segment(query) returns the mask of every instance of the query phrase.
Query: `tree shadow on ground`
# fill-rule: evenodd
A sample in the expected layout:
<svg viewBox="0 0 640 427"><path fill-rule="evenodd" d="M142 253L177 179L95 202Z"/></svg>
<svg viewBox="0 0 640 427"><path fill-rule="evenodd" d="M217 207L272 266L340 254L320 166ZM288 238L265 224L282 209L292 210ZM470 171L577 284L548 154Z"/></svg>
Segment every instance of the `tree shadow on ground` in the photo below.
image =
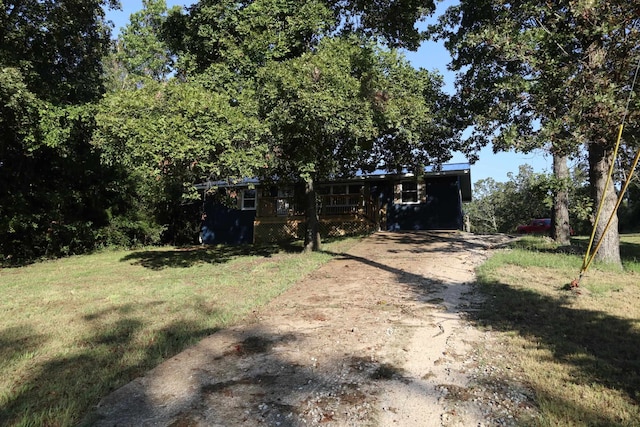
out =
<svg viewBox="0 0 640 427"><path fill-rule="evenodd" d="M404 380L402 367L373 360L368 352L352 348L344 348L345 357L322 361L317 366L308 361L295 361L282 349L283 343L305 346L305 333L280 334L252 325L241 330L222 331L218 334L229 334L227 346L213 349L205 345L189 356L203 359L196 383L187 385L198 391L186 395L182 401L174 401L169 409L158 401L158 391L152 387L163 381L157 378L122 392L136 395L140 400L125 408L116 405L95 414L91 421L96 425L110 425L120 419L119 425L134 425L142 419L149 420L171 419L174 425L207 425L225 420L228 424L255 423L296 427L316 423L330 423L344 406L356 407L372 397L367 395L380 386L377 381L396 380L412 393L429 393L429 378L416 381ZM638 399L640 353L639 338L633 322L598 312L570 308L565 300L542 296L530 291L509 289L507 285L497 282L486 284L484 290L490 301L480 313L468 312L474 322L482 326L490 325L497 330L521 334L552 350L555 361L569 365L573 370L573 381L587 385L597 383L615 390L624 390L631 399ZM393 274L398 281L411 288L419 301L433 290L425 283L432 283L432 278L394 267L395 252L376 254L375 259L346 253L328 252L339 260L349 261L350 271L358 262ZM533 390L538 399L554 400L559 407L571 407L585 425L620 426L620 421L596 412L581 401L579 396L571 400L551 394L544 390ZM242 375L229 376L236 366L241 366ZM419 244L427 244L428 238L421 235ZM113 399L125 402L124 394ZM465 312L464 307L452 307L456 311ZM463 284L445 283L449 288ZM247 402L237 400L249 396ZM475 244L465 248L477 248Z"/></svg>
<svg viewBox="0 0 640 427"><path fill-rule="evenodd" d="M636 262L640 262L640 243L624 242L620 242L620 249L621 257L623 261Z"/></svg>
<svg viewBox="0 0 640 427"><path fill-rule="evenodd" d="M486 281L481 284L481 290L488 298L480 311L469 313L472 320L482 327L490 326L494 330L511 333L516 333L535 345L549 350L553 356L553 362L569 366L571 373L571 382L587 387L597 384L613 390L621 390L636 405L640 404L640 332L637 321L610 315L605 312L575 308L571 306L571 298L569 294L556 297L542 295L534 291L510 286L499 281ZM548 408L576 407L575 414L582 414L583 425L599 425L603 426L628 425L595 412L580 403L580 396L571 401L543 390L535 390L538 399L556 403Z"/></svg>
<svg viewBox="0 0 640 427"><path fill-rule="evenodd" d="M307 345L305 332L281 334L255 325L241 330L226 330L188 350L190 360L198 362L186 365L172 360L141 381L127 385L112 395L83 421L83 425L97 426L171 425L176 426L205 425L271 425L283 427L297 427L330 423L349 412L349 419L365 423L371 414L367 404L377 392L376 382L403 378L401 369L389 364L373 361L366 349L345 348L344 357L321 359L322 350L317 351L319 360L297 360L295 348ZM171 396L163 396L163 385L174 383Z"/></svg>
<svg viewBox="0 0 640 427"><path fill-rule="evenodd" d="M46 335L40 333L31 325L23 325L25 326L5 328L0 331L0 361L9 364L15 359L32 357L37 351L42 343L49 339Z"/></svg>
<svg viewBox="0 0 640 427"><path fill-rule="evenodd" d="M539 242L516 241L512 247L539 252L567 254L572 255L576 255L583 257L588 247L589 239L581 238L571 238L571 245L556 247L551 241L546 245ZM624 262L636 262L640 261L640 243L636 243L627 241L621 241L619 246L621 259ZM591 250L591 254L598 242L595 241Z"/></svg>
<svg viewBox="0 0 640 427"><path fill-rule="evenodd" d="M490 326L494 330L516 333L551 350L555 362L571 366L574 382L583 385L599 384L612 390L622 390L632 402L640 405L640 333L637 322L598 311L572 308L568 296L553 298L525 289L516 289L500 282L487 282L478 288L486 298L479 311L477 305L453 308L482 327ZM386 236L380 241L381 245L390 240L405 243L409 246L407 251L391 251L410 253L412 244L429 245L438 239L441 249L443 241L447 246L444 251L454 253L462 251L495 248L504 243L487 241L483 242L466 242L451 236L433 233L420 233L412 240L412 233L398 236ZM330 253L343 259L351 259L395 274L398 280L413 289L418 300L430 301L424 297L432 292L429 278L393 267L393 257L386 260L384 255L378 256L376 260L344 253L338 254ZM579 396L570 401L560 396L553 396L542 390L533 390L538 398L556 401L558 407L575 407L575 414L581 414L584 424L608 426L622 425L618 419L611 419L600 413L595 412L581 402ZM458 284L442 283L449 288Z"/></svg>
<svg viewBox="0 0 640 427"><path fill-rule="evenodd" d="M75 425L81 415L98 402L99 398L140 376L153 367L203 338L214 333L218 329L202 328L194 323L186 321L169 324L158 331L143 345L134 341L136 334L146 327L129 307L115 306L94 316L78 316L78 321L93 323L94 329L75 346L75 351L69 352L63 349L59 355L42 360L37 356L39 348L38 342L45 341L37 332L26 327L0 333L0 342L2 346L2 356L19 357L27 352L34 354L31 366L15 385L11 393L3 397L0 409L0 425ZM143 306L136 310L144 310Z"/></svg>
<svg viewBox="0 0 640 427"><path fill-rule="evenodd" d="M272 245L208 245L179 248L162 248L150 250L135 251L123 257L121 261L139 265L152 270L161 270L165 268L187 268L199 264L219 264L226 263L238 257L245 256L270 257L280 253L300 253L302 248L293 244Z"/></svg>
<svg viewBox="0 0 640 427"><path fill-rule="evenodd" d="M227 345L216 348L207 347L207 339L187 351L186 357L200 361L197 369L178 360L164 371L157 371L154 378L130 383L85 419L85 425L152 425L154 420L169 419L176 425L211 425L222 421L229 425L258 423L295 427L317 423L330 423L337 410L355 410L376 388L366 388L367 384L394 379L402 380L402 368L373 361L369 351L345 347L345 356L323 361L317 365L310 360L298 361L290 354L286 358L280 347L287 343L305 346L305 333L279 334L251 324L241 329L219 331L215 336L226 335ZM478 324L532 338L551 350L555 360L573 367L574 381L586 384L598 383L611 388L625 391L630 398L638 403L640 386L640 339L634 322L598 312L569 308L566 300L542 296L530 291L513 289L500 282L483 283L483 290L489 297L483 311L466 313ZM77 413L85 412L115 388L143 374L155 365L215 331L180 322L165 327L158 338L143 347L141 360L130 363L126 350L136 332L143 326L129 307L122 310L114 307L121 314L105 327L95 328L78 353L60 357L34 367L22 390L0 411L0 424L16 424L25 413L38 413L47 425L46 413L54 406L70 407ZM347 253L328 253L392 273L400 282L411 288L419 301L431 292L431 278L393 266L396 251L372 259ZM554 399L560 404L574 407L583 412L584 425L620 425L617 420L607 419L581 404L579 396L570 401L535 390L539 398ZM172 393L164 387L162 374L184 379L184 393ZM33 331L25 329L23 337L12 335L1 342L13 343L25 342L30 350L34 345ZM483 249L485 244L475 243L468 245L449 242L449 252ZM428 245L442 236L418 234L418 245ZM45 387L50 384L69 384L69 377L74 378L73 386L62 392ZM416 393L424 393L420 382L406 385ZM389 236L410 245L410 236ZM148 268L168 266L161 260L150 264ZM242 374L229 376L240 365ZM238 396L250 396L250 401L240 401ZM414 250L410 247L400 252L409 254ZM109 312L97 316L109 319ZM448 282L446 286L462 285ZM99 320L86 317L84 321Z"/></svg>
<svg viewBox="0 0 640 427"><path fill-rule="evenodd" d="M488 250L507 246L511 238L502 236L485 236L481 238L471 239L467 236L462 236L456 232L419 231L421 232L399 232L379 233L370 239L374 239L373 244L380 247L376 254L377 260L344 252L322 251L338 259L350 259L394 274L400 283L405 284L417 294L421 300L425 291L430 293L432 291L424 287L425 283L434 283L433 278L405 271L394 266L394 259L401 257L405 259L417 258L422 254L433 252L452 254L462 253L466 251L483 252ZM389 249L389 243L396 244L393 248Z"/></svg>
<svg viewBox="0 0 640 427"><path fill-rule="evenodd" d="M376 234L374 243L387 252L395 254L418 254L432 252L457 252L461 250L485 250L504 246L510 238L501 236L483 236L484 238L470 239L457 231L423 231L419 232L403 231L396 232L388 232ZM388 251L385 248L389 243L406 244L406 248Z"/></svg>

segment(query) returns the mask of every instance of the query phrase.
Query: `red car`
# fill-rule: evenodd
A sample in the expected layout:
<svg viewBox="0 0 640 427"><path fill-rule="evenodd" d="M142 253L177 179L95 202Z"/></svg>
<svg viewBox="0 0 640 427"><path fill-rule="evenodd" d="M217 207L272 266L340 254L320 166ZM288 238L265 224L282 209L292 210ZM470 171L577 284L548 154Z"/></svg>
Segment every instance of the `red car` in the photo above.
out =
<svg viewBox="0 0 640 427"><path fill-rule="evenodd" d="M527 225L521 225L517 227L516 232L524 234L549 234L551 229L551 218L545 218L543 219L534 219Z"/></svg>

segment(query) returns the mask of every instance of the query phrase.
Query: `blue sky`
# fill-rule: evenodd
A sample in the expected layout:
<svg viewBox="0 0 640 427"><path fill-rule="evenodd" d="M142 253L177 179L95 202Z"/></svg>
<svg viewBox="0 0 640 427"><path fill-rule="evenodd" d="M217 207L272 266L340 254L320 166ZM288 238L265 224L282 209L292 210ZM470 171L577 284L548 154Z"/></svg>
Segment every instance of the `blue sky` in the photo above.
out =
<svg viewBox="0 0 640 427"><path fill-rule="evenodd" d="M480 159L471 168L471 174L473 182L490 177L501 182L507 181L507 174L511 172L517 174L519 165L530 164L536 172L552 172L552 161L550 156L541 151L525 154L510 152L503 152L494 154L491 147L485 147L479 154ZM450 93L454 90L454 74L446 69L451 56L441 43L426 42L415 52L407 52L406 57L417 68L421 67L431 71L437 70L444 77L445 85L444 90ZM130 15L142 8L142 0L122 0L122 10L115 10L107 11L107 19L114 21L114 35L119 28L127 24ZM432 21L443 12L450 5L458 2L455 0L445 0L439 4ZM175 5L185 6L192 5L196 1L172 0L167 0L167 4L170 8ZM467 162L463 154L456 153L450 163Z"/></svg>

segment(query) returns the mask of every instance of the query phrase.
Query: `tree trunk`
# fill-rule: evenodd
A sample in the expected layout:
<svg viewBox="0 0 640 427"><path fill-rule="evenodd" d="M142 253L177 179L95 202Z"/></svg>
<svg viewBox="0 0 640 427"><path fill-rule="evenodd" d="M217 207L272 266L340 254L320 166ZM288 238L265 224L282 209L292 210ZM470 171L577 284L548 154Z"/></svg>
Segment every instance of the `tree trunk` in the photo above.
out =
<svg viewBox="0 0 640 427"><path fill-rule="evenodd" d="M553 166L554 178L559 185L554 193L553 198L552 229L552 238L560 245L565 246L570 245L569 203L569 195L567 186L569 185L569 170L567 164L567 156L565 155L554 153L553 158Z"/></svg>
<svg viewBox="0 0 640 427"><path fill-rule="evenodd" d="M604 198L601 215L596 228L594 245L603 240L598 252L594 260L608 263L621 265L620 248L617 213L614 210L617 199L615 188L612 179L606 189L605 188L610 167L613 160L612 151L606 150L601 144L589 144L589 172L592 191L595 203L596 210ZM603 235L605 227L611 214L613 215L612 222L605 236Z"/></svg>
<svg viewBox="0 0 640 427"><path fill-rule="evenodd" d="M306 227L304 247L304 252L317 251L321 250L321 241L319 229L319 220L317 211L316 192L314 185L314 179L310 177L306 179L305 192L307 202L306 213Z"/></svg>

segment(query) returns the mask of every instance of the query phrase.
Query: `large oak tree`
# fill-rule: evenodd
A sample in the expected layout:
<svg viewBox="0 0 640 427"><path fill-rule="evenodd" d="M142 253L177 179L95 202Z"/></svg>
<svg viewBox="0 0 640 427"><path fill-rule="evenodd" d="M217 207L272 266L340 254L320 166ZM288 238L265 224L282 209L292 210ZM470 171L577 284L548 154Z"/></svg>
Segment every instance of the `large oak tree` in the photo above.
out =
<svg viewBox="0 0 640 427"><path fill-rule="evenodd" d="M591 182L595 200L603 203L603 218L614 216L612 227L605 235L604 220L596 228L596 238L604 241L597 259L620 264L618 229L614 210L616 194L613 182L606 186L606 180L620 123L624 115L634 69L640 55L640 8L637 3L621 0L600 0L586 1L564 0L554 2L487 0L478 1L462 0L459 5L449 8L436 31L444 40L453 57L451 67L459 72L456 84L460 105L468 111L473 132L469 139L479 146L492 141L496 149L511 148L524 151L545 146L562 161L563 156L576 155L584 146L588 152ZM625 134L626 141L631 142L640 130L638 119L638 98L633 96Z"/></svg>
<svg viewBox="0 0 640 427"><path fill-rule="evenodd" d="M438 164L449 159L455 144L445 145L455 139L445 119L446 99L441 91L442 80L425 70L416 70L396 52L382 49L373 44L368 45L357 37L323 38L316 50L284 62L275 62L260 70L258 81L260 106L270 127L270 144L273 155L272 172L281 179L304 180L307 190L307 244L314 249L320 248L317 226L315 182L342 176L352 176L356 171L383 168L394 170L405 168L419 172L427 164Z"/></svg>

